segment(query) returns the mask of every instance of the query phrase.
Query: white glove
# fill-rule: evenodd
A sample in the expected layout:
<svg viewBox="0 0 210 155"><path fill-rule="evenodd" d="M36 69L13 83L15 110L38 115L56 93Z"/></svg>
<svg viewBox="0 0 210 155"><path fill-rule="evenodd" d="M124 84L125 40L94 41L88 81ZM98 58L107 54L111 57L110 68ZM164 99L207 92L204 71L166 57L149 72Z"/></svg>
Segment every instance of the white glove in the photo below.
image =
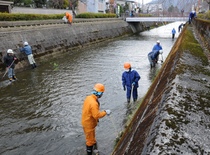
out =
<svg viewBox="0 0 210 155"><path fill-rule="evenodd" d="M110 110L105 110L105 111L108 116L112 113L111 112Z"/></svg>

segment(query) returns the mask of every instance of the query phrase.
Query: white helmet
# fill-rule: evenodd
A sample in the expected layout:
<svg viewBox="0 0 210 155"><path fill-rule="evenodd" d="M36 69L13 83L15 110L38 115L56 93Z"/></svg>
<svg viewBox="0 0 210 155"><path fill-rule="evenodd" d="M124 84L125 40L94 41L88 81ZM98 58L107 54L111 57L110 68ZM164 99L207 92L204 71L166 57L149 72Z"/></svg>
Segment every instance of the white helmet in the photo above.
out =
<svg viewBox="0 0 210 155"><path fill-rule="evenodd" d="M8 53L14 54L12 53L14 53L12 49L8 49L7 52Z"/></svg>
<svg viewBox="0 0 210 155"><path fill-rule="evenodd" d="M159 50L159 53L162 54L163 52L163 50Z"/></svg>
<svg viewBox="0 0 210 155"><path fill-rule="evenodd" d="M28 45L28 42L24 42L24 46Z"/></svg>
<svg viewBox="0 0 210 155"><path fill-rule="evenodd" d="M160 43L159 39L158 41L157 39L157 43Z"/></svg>

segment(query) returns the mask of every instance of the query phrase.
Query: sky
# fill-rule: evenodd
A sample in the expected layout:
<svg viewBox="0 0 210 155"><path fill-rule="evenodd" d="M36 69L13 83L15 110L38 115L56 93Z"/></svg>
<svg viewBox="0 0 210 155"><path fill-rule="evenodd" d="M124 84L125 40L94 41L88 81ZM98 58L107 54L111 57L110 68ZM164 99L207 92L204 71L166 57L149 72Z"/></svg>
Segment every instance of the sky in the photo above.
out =
<svg viewBox="0 0 210 155"><path fill-rule="evenodd" d="M145 4L151 2L153 0L143 0L143 3ZM141 1L142 1L142 0L141 0Z"/></svg>

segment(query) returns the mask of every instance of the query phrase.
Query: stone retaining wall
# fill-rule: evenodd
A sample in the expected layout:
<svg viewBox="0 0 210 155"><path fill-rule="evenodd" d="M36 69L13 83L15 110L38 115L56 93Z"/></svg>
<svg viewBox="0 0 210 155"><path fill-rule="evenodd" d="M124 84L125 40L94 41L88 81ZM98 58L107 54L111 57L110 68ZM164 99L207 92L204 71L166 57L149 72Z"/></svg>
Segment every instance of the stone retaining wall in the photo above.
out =
<svg viewBox="0 0 210 155"><path fill-rule="evenodd" d="M197 31L198 31L199 36L202 42L200 42L204 44L202 45L205 46L210 52L210 22L209 20L205 20L197 19L193 21L194 26L195 26ZM210 54L208 57L210 58Z"/></svg>
<svg viewBox="0 0 210 155"><path fill-rule="evenodd" d="M28 41L32 47L34 55L36 60L40 57L49 53L64 52L72 48L74 48L92 43L101 42L107 40L127 34L133 34L127 22L126 22L121 19L114 18L116 19L89 19L91 20L84 19L74 20L73 25L64 24L62 20L53 20L52 22L44 23L47 21L35 21L31 22L27 21L19 22L0 22L0 56L1 60L6 53L7 49L13 49L19 59L19 62L16 66L16 70L25 68L29 67L28 61L25 55L19 52L19 46L23 46L22 45L24 41ZM6 70L4 64L0 61L0 75Z"/></svg>

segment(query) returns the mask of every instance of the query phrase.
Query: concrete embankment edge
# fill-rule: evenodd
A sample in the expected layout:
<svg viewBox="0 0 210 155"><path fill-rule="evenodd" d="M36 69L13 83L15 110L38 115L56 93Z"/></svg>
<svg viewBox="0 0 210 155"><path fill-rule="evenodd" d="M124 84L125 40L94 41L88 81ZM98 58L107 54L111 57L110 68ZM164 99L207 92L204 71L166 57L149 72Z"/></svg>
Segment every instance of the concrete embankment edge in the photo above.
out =
<svg viewBox="0 0 210 155"><path fill-rule="evenodd" d="M46 20L44 23L36 21L31 22L32 24L30 26L30 21L22 22L8 22L11 26L6 27L7 22L2 22L1 24L0 35L1 42L0 43L0 56L1 60L6 53L7 49L13 49L19 59L19 62L16 66L16 70L20 70L29 67L27 57L19 52L19 46L23 46L22 45L24 41L28 41L32 47L34 56L37 61L41 57L51 54L60 53L68 51L73 48L80 48L86 45L110 40L111 39L133 33L128 23L121 19L85 19L77 19L72 25L64 24L61 20L57 21L51 21L52 24L47 24ZM5 71L5 67L1 61L0 66L0 74Z"/></svg>

